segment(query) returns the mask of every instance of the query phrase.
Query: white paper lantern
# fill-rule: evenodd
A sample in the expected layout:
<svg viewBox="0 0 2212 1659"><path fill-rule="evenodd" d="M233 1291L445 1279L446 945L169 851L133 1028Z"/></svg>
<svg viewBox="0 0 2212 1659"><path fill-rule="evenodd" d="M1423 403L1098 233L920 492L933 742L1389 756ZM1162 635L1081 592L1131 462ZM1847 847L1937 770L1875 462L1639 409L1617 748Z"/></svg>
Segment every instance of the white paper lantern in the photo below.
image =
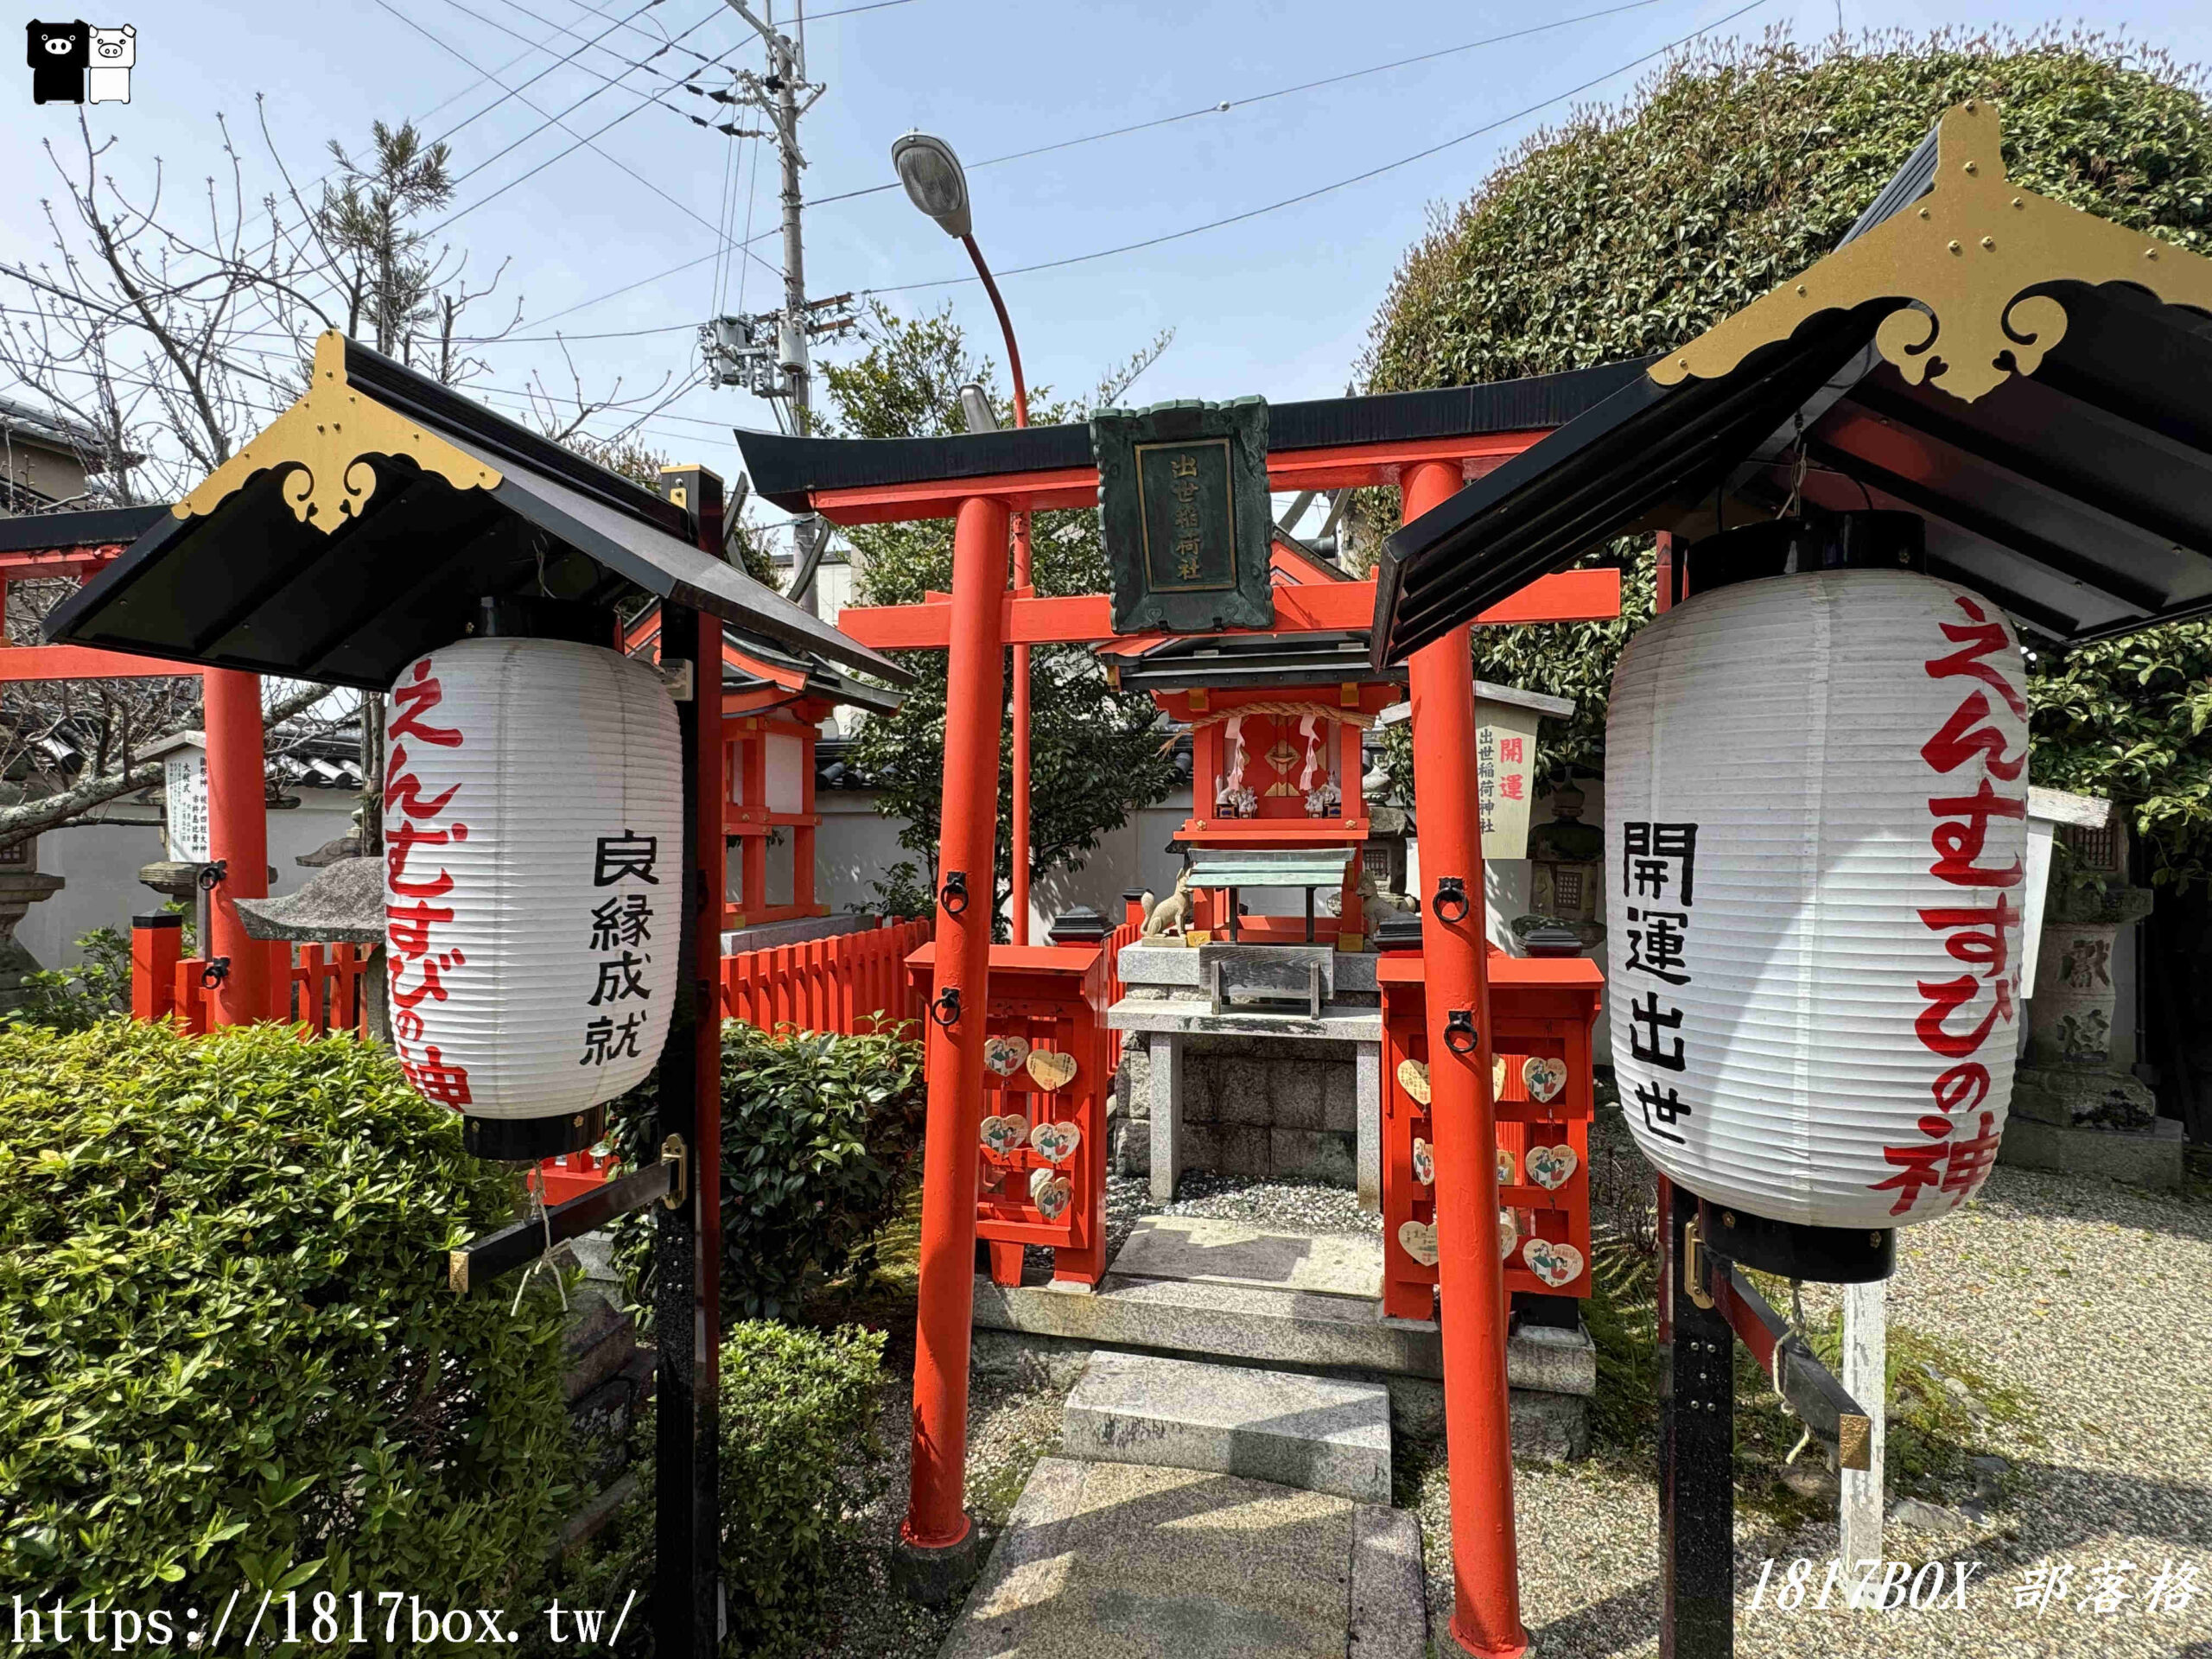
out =
<svg viewBox="0 0 2212 1659"><path fill-rule="evenodd" d="M2024 664L1999 608L1952 584L1901 571L1837 570L1750 581L1693 597L1633 636L1616 672L1608 720L1605 810L1610 1019L1622 1105L1640 1147L1666 1174L1702 1198L1778 1222L1880 1230L1940 1217L1978 1188L1993 1160L2011 1090L2018 1039L2027 750Z"/></svg>
<svg viewBox="0 0 2212 1659"><path fill-rule="evenodd" d="M466 640L426 655L404 671L386 703L385 909L394 1042L410 1081L423 1095L482 1121L569 1119L578 1131L597 1127L589 1109L631 1089L652 1071L664 1043L678 976L683 828L679 734L672 701L652 667L600 647L557 640L496 638ZM483 1137L483 1149L519 1144L512 1132Z"/></svg>

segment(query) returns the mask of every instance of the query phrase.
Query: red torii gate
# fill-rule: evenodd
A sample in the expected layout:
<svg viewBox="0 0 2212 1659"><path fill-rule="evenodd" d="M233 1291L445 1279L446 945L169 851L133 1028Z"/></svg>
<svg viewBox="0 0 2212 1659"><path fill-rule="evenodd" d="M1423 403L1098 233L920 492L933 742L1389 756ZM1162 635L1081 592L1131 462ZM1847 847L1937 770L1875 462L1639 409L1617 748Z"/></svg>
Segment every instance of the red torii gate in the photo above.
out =
<svg viewBox="0 0 2212 1659"><path fill-rule="evenodd" d="M224 880L212 896L207 957L227 960L228 971L209 996L209 1015L214 1025L244 1024L269 1016L274 993L269 946L247 937L235 900L267 896L267 841L260 676L236 670L205 669L157 658L69 645L16 646L0 637L0 683L45 680L200 677L207 751L210 860L225 865ZM166 507L101 510L9 519L0 530L0 613L10 586L18 582L73 579L81 582L107 568Z"/></svg>
<svg viewBox="0 0 2212 1659"><path fill-rule="evenodd" d="M1618 615L1619 572L1603 569L1545 575L1415 654L1409 666L1426 869L1458 876L1461 902L1437 905L1423 931L1430 1053L1463 1060L1433 1068L1432 1109L1439 1166L1464 1178L1438 1184L1436 1209L1455 1580L1454 1640L1469 1653L1500 1656L1521 1654L1505 1357L1506 1301L1495 1246L1497 1198L1479 819L1472 766L1476 734L1471 626L1607 620ZM976 871L991 894L1007 645L1114 641L1119 648L1173 635L1116 636L1107 594L1047 599L1007 589L1009 525L1014 512L1096 505L1095 465L974 474L761 488L764 495L846 525L950 518L955 524L952 591L917 606L846 608L840 628L873 647L950 650L933 1004L981 1011L986 1004L993 906L969 902L961 882ZM925 1592L947 1593L963 1572L976 1532L963 1505L975 1243L976 1124L982 1096L984 1021L980 1018L928 1023L926 1120L910 1505L900 1528L900 1577ZM1397 486L1410 520L1546 436L1552 425L1279 449L1268 456L1271 491ZM1375 582L1274 587L1275 633L1370 630L1376 612ZM741 432L757 485L772 470L805 474L831 441L789 444ZM1389 426L1388 397L1294 407L1306 411L1359 406L1372 429Z"/></svg>

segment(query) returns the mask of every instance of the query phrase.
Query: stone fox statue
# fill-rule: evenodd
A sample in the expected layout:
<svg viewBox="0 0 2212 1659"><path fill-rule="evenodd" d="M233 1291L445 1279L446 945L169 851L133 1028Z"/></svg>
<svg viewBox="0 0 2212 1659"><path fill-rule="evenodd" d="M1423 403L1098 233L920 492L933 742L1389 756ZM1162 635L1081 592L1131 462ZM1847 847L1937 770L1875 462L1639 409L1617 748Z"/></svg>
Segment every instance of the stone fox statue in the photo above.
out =
<svg viewBox="0 0 2212 1659"><path fill-rule="evenodd" d="M1179 874L1174 892L1166 899L1148 906L1149 916L1142 931L1142 937L1149 938L1166 935L1180 936L1187 925L1191 912L1191 873L1187 865Z"/></svg>

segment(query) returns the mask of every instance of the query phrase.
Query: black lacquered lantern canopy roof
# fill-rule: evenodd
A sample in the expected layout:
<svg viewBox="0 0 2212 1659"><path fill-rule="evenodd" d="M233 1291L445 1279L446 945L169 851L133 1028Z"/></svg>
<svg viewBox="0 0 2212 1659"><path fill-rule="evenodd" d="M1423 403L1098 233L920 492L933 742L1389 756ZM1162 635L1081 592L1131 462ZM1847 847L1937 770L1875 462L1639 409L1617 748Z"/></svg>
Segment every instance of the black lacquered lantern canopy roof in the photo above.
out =
<svg viewBox="0 0 2212 1659"><path fill-rule="evenodd" d="M891 662L701 548L693 512L575 454L369 348L332 332L318 340L310 389L299 402L143 532L119 558L48 618L48 639L187 662L381 690L415 656L461 638L484 596L537 596L608 607L644 595L696 608L775 645L903 684L911 677Z"/></svg>

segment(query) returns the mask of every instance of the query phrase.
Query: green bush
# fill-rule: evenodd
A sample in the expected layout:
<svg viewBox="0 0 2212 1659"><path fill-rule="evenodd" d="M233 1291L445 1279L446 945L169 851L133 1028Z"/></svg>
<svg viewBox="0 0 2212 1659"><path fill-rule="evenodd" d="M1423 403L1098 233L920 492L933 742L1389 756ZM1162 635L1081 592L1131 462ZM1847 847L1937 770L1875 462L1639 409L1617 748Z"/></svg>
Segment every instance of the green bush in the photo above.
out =
<svg viewBox="0 0 2212 1659"><path fill-rule="evenodd" d="M63 969L35 969L24 976L22 1003L9 1014L11 1020L66 1033L85 1030L104 1018L130 1009L131 976L130 941L114 929L100 928L81 936L74 942L82 959L77 966Z"/></svg>
<svg viewBox="0 0 2212 1659"><path fill-rule="evenodd" d="M826 1622L828 1590L845 1580L834 1573L841 1552L862 1543L854 1516L873 1495L883 1335L848 1326L830 1333L757 1319L738 1323L727 1333L720 1359L719 1478L723 1530L721 1554L732 1649L743 1653L777 1654L796 1651ZM638 1592L623 1652L649 1654L653 1571L652 1424L649 1413L639 1427L640 1493L618 1513L561 1592L564 1603L613 1609Z"/></svg>
<svg viewBox="0 0 2212 1659"><path fill-rule="evenodd" d="M512 1216L514 1178L461 1152L458 1120L408 1089L390 1054L344 1036L305 1042L290 1027L254 1027L188 1039L168 1026L112 1020L77 1033L0 1027L0 1605L86 1602L177 1613L235 1589L300 1592L407 1590L442 1606L513 1606L525 1594L569 1498L561 1312L552 1292L457 1298L445 1287L444 1251Z"/></svg>
<svg viewBox="0 0 2212 1659"><path fill-rule="evenodd" d="M890 1034L849 1036L786 1031L779 1038L739 1021L723 1026L721 1142L722 1303L725 1315L774 1316L793 1302L810 1274L866 1276L873 1271L875 1238L897 1210L906 1170L919 1143L924 1107L920 1044ZM616 1105L615 1143L626 1165L638 1166L658 1155L653 1085L649 1083ZM652 1224L649 1211L618 1223L618 1257L636 1300L650 1308Z"/></svg>

